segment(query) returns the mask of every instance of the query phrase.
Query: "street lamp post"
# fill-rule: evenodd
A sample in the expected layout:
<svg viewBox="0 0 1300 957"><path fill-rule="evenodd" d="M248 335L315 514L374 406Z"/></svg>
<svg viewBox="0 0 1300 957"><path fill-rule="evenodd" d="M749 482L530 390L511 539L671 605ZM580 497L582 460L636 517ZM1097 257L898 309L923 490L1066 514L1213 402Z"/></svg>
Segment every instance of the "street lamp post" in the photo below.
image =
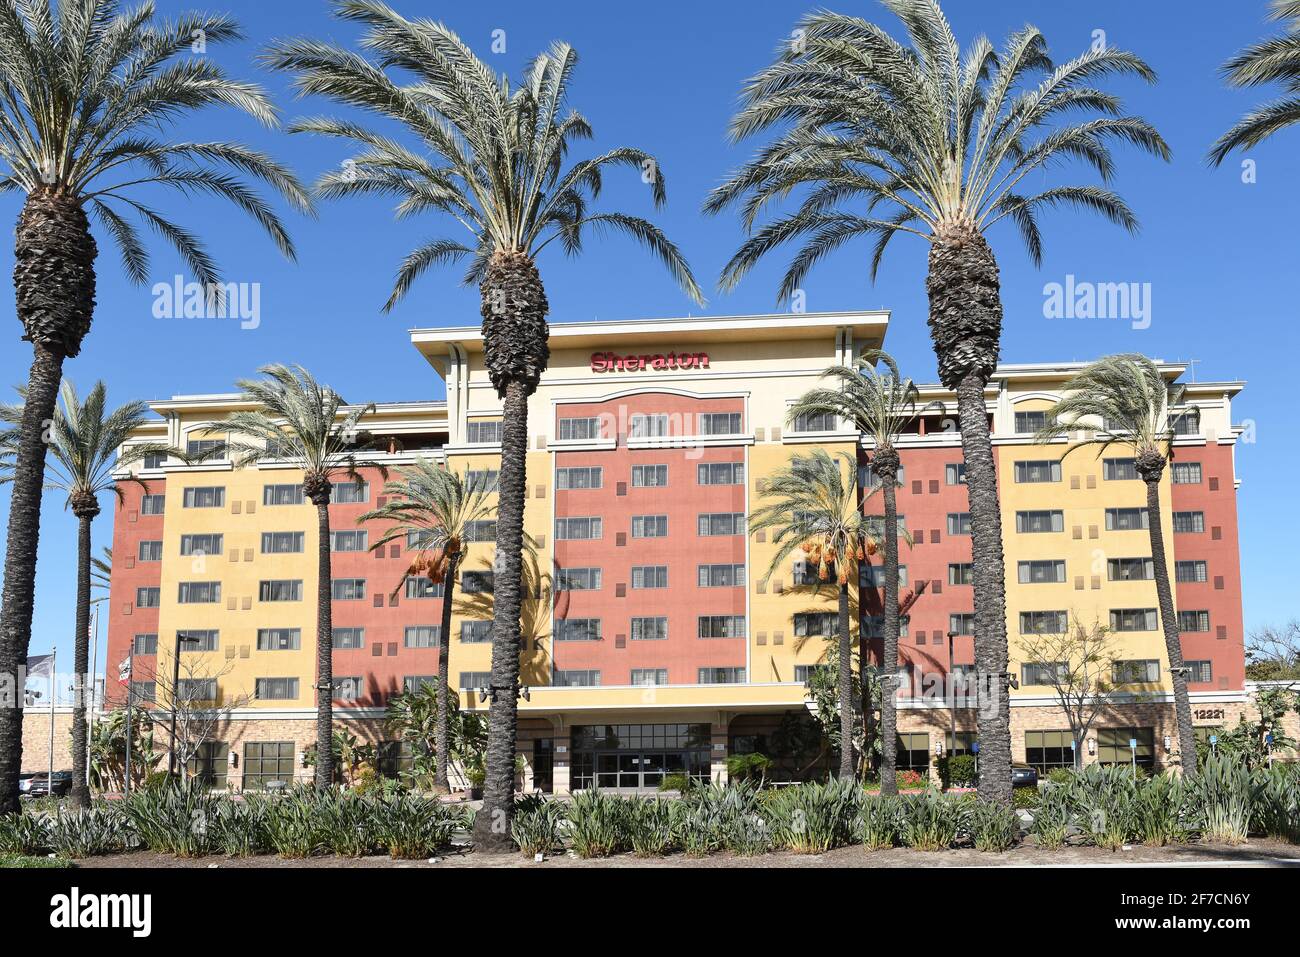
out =
<svg viewBox="0 0 1300 957"><path fill-rule="evenodd" d="M950 712L951 735L949 745L949 752L955 749L956 743L956 691L954 655L955 638L958 632L948 630L947 634L948 644L948 679L951 705Z"/></svg>
<svg viewBox="0 0 1300 957"><path fill-rule="evenodd" d="M171 690L170 745L169 754L169 776L174 777L177 772L176 766L177 738L177 699L179 692L180 668L180 654L182 642L189 644L199 644L201 640L181 631L177 631L173 657L173 680Z"/></svg>

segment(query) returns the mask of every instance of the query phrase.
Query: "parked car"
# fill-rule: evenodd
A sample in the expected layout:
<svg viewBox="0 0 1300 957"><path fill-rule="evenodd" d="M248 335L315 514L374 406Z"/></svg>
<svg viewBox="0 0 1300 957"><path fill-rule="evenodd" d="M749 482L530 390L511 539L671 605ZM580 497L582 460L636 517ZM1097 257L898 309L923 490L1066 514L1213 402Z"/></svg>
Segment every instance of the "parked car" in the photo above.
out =
<svg viewBox="0 0 1300 957"><path fill-rule="evenodd" d="M1013 788L1028 787L1038 787L1038 775L1037 771L1034 767L1023 764L1013 764L1011 771Z"/></svg>
<svg viewBox="0 0 1300 957"><path fill-rule="evenodd" d="M52 783L48 772L35 773L26 783L25 789L20 782L20 793L32 798L47 796L51 794L57 797L67 796L70 792L72 783L72 771L56 771L53 775Z"/></svg>
<svg viewBox="0 0 1300 957"><path fill-rule="evenodd" d="M35 777L35 773L21 773L19 776L19 790L20 794L26 793L30 786L31 780Z"/></svg>

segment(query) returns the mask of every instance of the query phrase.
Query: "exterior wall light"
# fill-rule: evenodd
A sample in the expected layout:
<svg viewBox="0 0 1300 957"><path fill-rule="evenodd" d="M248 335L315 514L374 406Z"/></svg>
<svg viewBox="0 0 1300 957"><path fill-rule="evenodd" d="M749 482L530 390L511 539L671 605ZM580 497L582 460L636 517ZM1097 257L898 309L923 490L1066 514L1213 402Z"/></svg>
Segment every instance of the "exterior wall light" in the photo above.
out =
<svg viewBox="0 0 1300 957"><path fill-rule="evenodd" d="M1170 735L1164 735L1163 742L1164 748L1167 752L1171 751L1172 747L1172 740Z"/></svg>
<svg viewBox="0 0 1300 957"><path fill-rule="evenodd" d="M1087 750L1090 755L1096 755L1096 738L1089 738L1087 741Z"/></svg>

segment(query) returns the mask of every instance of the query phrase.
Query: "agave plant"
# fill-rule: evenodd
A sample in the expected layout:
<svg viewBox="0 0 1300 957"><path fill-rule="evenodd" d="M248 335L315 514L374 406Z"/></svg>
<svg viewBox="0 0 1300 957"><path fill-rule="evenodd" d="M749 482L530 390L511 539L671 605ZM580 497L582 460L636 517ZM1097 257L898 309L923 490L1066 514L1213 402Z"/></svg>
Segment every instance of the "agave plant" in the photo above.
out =
<svg viewBox="0 0 1300 957"><path fill-rule="evenodd" d="M569 838L572 848L579 857L586 858L607 857L627 847L627 807L620 798L593 789L580 792L572 801L569 811Z"/></svg>

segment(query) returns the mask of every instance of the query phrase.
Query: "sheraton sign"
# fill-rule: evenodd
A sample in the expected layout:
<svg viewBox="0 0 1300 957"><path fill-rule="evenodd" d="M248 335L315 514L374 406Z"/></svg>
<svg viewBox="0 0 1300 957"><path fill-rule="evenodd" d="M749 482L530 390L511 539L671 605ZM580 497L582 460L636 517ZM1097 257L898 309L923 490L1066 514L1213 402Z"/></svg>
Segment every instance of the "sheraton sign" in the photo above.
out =
<svg viewBox="0 0 1300 957"><path fill-rule="evenodd" d="M647 370L660 371L684 369L707 369L709 365L709 353L668 353L619 355L611 352L592 353L590 361L591 371L598 373L622 371L642 371Z"/></svg>

